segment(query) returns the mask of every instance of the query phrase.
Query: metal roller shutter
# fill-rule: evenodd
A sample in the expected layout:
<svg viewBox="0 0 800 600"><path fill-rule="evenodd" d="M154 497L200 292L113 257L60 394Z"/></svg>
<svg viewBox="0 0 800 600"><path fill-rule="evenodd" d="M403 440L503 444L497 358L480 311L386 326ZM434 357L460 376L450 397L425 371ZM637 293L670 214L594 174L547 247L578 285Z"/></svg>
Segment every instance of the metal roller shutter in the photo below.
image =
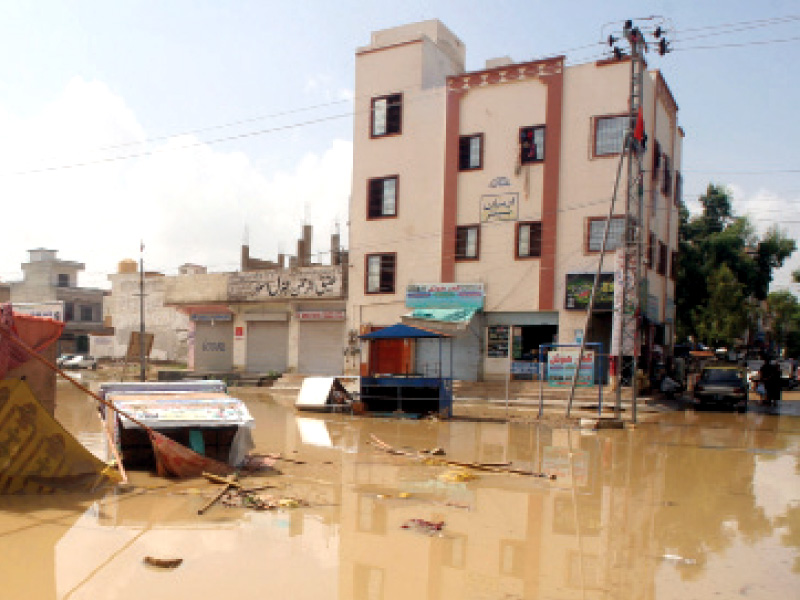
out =
<svg viewBox="0 0 800 600"><path fill-rule="evenodd" d="M299 325L299 360L298 369L300 373L310 375L341 375L343 371L343 351L345 324L342 320L333 322L304 322Z"/></svg>
<svg viewBox="0 0 800 600"><path fill-rule="evenodd" d="M232 369L233 326L231 322L218 322L210 323L198 322L195 326L194 355L194 369L200 371L228 371Z"/></svg>
<svg viewBox="0 0 800 600"><path fill-rule="evenodd" d="M272 371L283 372L287 369L288 322L272 322L252 321L247 324L246 361L246 370L250 372L266 373Z"/></svg>
<svg viewBox="0 0 800 600"><path fill-rule="evenodd" d="M470 331L463 331L449 339L442 340L441 345L442 350L441 361L441 375L445 377L450 376L450 355L451 343L453 352L452 377L457 380L478 381L481 356L481 341ZM419 339L416 345L415 372L425 375L434 376L439 375L439 339Z"/></svg>

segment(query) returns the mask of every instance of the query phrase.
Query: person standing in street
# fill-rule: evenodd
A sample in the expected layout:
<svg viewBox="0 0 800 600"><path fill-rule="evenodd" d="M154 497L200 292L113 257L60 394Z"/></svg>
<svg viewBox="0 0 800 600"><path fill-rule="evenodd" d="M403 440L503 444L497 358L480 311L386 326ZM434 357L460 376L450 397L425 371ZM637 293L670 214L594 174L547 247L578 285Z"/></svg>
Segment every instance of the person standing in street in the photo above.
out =
<svg viewBox="0 0 800 600"><path fill-rule="evenodd" d="M781 375L779 367L773 359L767 358L759 371L760 381L764 385L765 393L765 403L769 406L776 406L780 400L781 394Z"/></svg>

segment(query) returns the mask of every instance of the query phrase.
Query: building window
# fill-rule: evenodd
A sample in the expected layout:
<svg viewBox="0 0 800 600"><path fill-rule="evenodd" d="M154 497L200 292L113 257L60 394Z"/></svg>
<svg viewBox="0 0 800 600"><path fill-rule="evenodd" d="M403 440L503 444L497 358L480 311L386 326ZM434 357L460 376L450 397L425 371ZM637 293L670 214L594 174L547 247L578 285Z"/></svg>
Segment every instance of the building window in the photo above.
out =
<svg viewBox="0 0 800 600"><path fill-rule="evenodd" d="M621 152L625 134L629 118L626 114L617 116L597 117L594 122L594 156L604 156L617 155Z"/></svg>
<svg viewBox="0 0 800 600"><path fill-rule="evenodd" d="M80 306L80 320L84 322L89 322L93 321L93 311L92 306Z"/></svg>
<svg viewBox="0 0 800 600"><path fill-rule="evenodd" d="M392 253L390 254L372 254L366 256L367 269L366 278L366 293L394 293L395 289L396 259L396 255Z"/></svg>
<svg viewBox="0 0 800 600"><path fill-rule="evenodd" d="M469 226L463 226L457 227L456 234L456 243L455 258L458 260L477 260L479 257L479 228L476 224Z"/></svg>
<svg viewBox="0 0 800 600"><path fill-rule="evenodd" d="M473 135L461 136L459 140L459 170L463 171L468 170L475 170L482 169L483 143L483 134L475 134Z"/></svg>
<svg viewBox="0 0 800 600"><path fill-rule="evenodd" d="M541 246L542 226L541 222L522 222L517 224L516 258L528 258L541 256Z"/></svg>
<svg viewBox="0 0 800 600"><path fill-rule="evenodd" d="M652 160L651 179L655 180L658 176L661 162L661 152L660 145L658 141L654 141Z"/></svg>
<svg viewBox="0 0 800 600"><path fill-rule="evenodd" d="M57 287L65 288L66 287L70 287L70 279L69 274L58 274L57 279Z"/></svg>
<svg viewBox="0 0 800 600"><path fill-rule="evenodd" d="M590 252L600 252L606 223L606 218L600 217L593 217L589 219L588 228L588 237L587 250ZM624 238L625 224L625 217L612 217L606 244L606 251L614 251L620 247Z"/></svg>
<svg viewBox="0 0 800 600"><path fill-rule="evenodd" d="M71 302L65 302L64 307L64 321L66 322L74 320L74 304Z"/></svg>
<svg viewBox="0 0 800 600"><path fill-rule="evenodd" d="M680 172L676 170L675 173L675 189L674 202L675 206L679 206L682 201L683 185L683 180L682 176Z"/></svg>
<svg viewBox="0 0 800 600"><path fill-rule="evenodd" d="M678 260L678 255L677 251L671 251L670 279L677 280Z"/></svg>
<svg viewBox="0 0 800 600"><path fill-rule="evenodd" d="M670 196L672 189L672 174L670 166L670 159L668 155L664 154L663 157L663 171L662 192L666 197Z"/></svg>
<svg viewBox="0 0 800 600"><path fill-rule="evenodd" d="M398 176L370 179L368 183L368 218L396 217L397 213L397 198Z"/></svg>
<svg viewBox="0 0 800 600"><path fill-rule="evenodd" d="M520 147L520 164L526 164L544 161L545 130L545 126L520 127L519 139Z"/></svg>
<svg viewBox="0 0 800 600"><path fill-rule="evenodd" d="M660 275L666 275L667 267L667 259L668 253L667 246L663 242L659 241L658 244L658 258L657 273Z"/></svg>
<svg viewBox="0 0 800 600"><path fill-rule="evenodd" d="M652 270L655 266L655 254L654 256L656 241L656 237L653 232L649 232L647 241L646 256L646 266Z"/></svg>
<svg viewBox="0 0 800 600"><path fill-rule="evenodd" d="M402 94L393 94L372 99L371 122L371 133L372 137L378 137L387 135L400 134L402 121Z"/></svg>

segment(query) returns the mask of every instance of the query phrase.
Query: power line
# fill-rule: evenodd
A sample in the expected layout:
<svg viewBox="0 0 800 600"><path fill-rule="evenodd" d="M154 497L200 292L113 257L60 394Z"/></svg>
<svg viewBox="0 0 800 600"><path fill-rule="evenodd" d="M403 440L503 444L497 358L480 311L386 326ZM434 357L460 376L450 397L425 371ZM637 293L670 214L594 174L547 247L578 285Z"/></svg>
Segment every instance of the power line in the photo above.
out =
<svg viewBox="0 0 800 600"><path fill-rule="evenodd" d="M671 49L671 51L707 50L716 49L740 47L759 45L767 45L800 41L800 36L795 37L764 41L756 41L736 43L720 44L716 45L702 46L676 47Z"/></svg>
<svg viewBox="0 0 800 600"><path fill-rule="evenodd" d="M782 24L785 22L791 22L800 20L800 15L785 15L787 16L774 17L763 19L751 20L728 23L716 25L712 25L683 29L680 31L684 32L705 31L709 30L734 27L762 24L768 25L775 24Z"/></svg>

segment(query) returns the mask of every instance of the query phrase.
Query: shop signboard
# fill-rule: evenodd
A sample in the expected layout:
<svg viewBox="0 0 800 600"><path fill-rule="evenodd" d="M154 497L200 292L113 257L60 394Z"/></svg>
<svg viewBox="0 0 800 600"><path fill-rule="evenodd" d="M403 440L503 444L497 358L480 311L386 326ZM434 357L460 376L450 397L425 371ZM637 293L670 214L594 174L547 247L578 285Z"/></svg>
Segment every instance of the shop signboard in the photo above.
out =
<svg viewBox="0 0 800 600"><path fill-rule="evenodd" d="M558 387L571 386L579 356L580 349L576 347L562 348L551 349L547 355L547 380L549 386ZM591 386L593 382L595 352L591 350L584 350L577 382L577 386L584 387Z"/></svg>
<svg viewBox="0 0 800 600"><path fill-rule="evenodd" d="M296 316L298 320L303 321L343 321L345 318L345 311L341 310L318 310L316 311L297 311Z"/></svg>
<svg viewBox="0 0 800 600"><path fill-rule="evenodd" d="M410 308L465 308L482 309L484 302L484 289L483 284L477 283L441 283L437 284L412 284L407 286L406 297L406 306Z"/></svg>
<svg viewBox="0 0 800 600"><path fill-rule="evenodd" d="M595 274L581 273L577 274L566 274L565 309L586 310L589 305ZM601 273L594 299L594 310L609 310L613 309L614 291L614 273Z"/></svg>
<svg viewBox="0 0 800 600"><path fill-rule="evenodd" d="M239 302L292 299L299 298L343 298L342 271L341 266L315 266L286 271L282 270L232 273L228 283L228 297L230 301Z"/></svg>
<svg viewBox="0 0 800 600"><path fill-rule="evenodd" d="M519 194L511 192L496 194L489 194L481 196L481 206L480 210L481 218L481 222L510 221L514 221L518 220L519 205Z"/></svg>

